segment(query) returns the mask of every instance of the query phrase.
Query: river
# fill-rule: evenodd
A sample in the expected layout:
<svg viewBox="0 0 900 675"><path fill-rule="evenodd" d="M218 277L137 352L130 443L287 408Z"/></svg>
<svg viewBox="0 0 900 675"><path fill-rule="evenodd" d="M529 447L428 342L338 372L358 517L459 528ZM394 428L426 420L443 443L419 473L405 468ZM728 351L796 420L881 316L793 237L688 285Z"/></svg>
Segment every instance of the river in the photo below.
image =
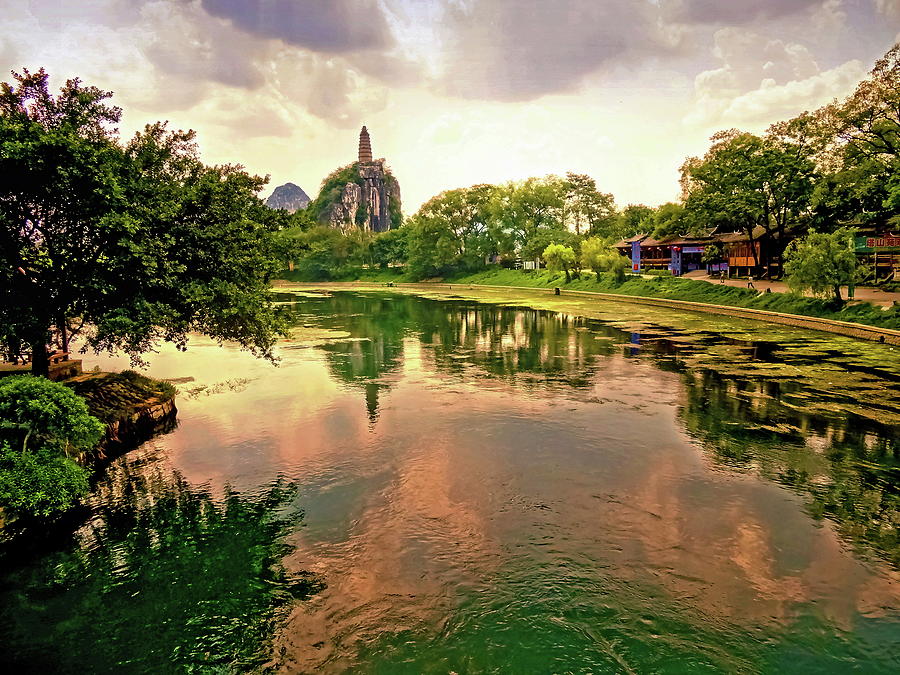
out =
<svg viewBox="0 0 900 675"><path fill-rule="evenodd" d="M178 381L179 426L115 461L98 481L76 531L62 529L0 557L0 639L6 672L345 672L400 673L899 672L900 662L900 350L787 327L599 301L577 314L461 298L344 291L279 295L295 320L294 334L279 345L277 367L230 346L194 339L186 353L165 347L149 358L148 374ZM85 357L86 366L128 367L119 357Z"/></svg>

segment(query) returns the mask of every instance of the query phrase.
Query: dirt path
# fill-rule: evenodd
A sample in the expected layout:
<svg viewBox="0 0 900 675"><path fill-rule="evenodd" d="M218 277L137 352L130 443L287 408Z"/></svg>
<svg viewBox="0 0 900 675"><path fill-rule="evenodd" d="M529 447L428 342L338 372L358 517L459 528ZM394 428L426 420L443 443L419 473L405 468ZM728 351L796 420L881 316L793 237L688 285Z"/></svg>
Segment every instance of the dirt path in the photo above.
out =
<svg viewBox="0 0 900 675"><path fill-rule="evenodd" d="M867 287L856 287L854 300L867 302L884 307L890 307L895 303L900 304L900 292L889 292ZM707 281L714 283L723 283L730 286L748 288L748 283L746 279L723 279L712 277L701 271L687 273L684 278ZM778 281L755 280L752 286L757 290L763 292L769 288L773 292L779 292L785 293L790 291L786 283ZM847 298L847 288L843 286L842 295Z"/></svg>

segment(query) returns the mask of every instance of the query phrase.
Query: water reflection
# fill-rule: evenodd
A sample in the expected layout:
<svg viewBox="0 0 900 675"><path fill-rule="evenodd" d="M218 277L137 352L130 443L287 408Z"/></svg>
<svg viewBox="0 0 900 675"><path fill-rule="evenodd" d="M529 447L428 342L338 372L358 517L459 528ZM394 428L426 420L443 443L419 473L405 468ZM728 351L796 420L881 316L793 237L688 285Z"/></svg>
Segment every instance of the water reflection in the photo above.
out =
<svg viewBox="0 0 900 675"><path fill-rule="evenodd" d="M895 428L852 414L821 416L812 414L785 404L784 399L801 388L795 383L746 380L722 376L714 372L688 371L684 377L684 400L679 413L689 431L703 442L716 462L733 469L752 472L790 487L806 497L808 511L817 518L828 517L838 523L842 534L859 547L880 553L895 566L900 566L900 442Z"/></svg>
<svg viewBox="0 0 900 675"><path fill-rule="evenodd" d="M284 672L474 672L835 671L896 672L900 664L900 574L896 573L898 365L879 345L826 342L815 334L734 321L724 326L682 314L624 305L593 308L591 319L556 311L372 292L283 299L298 325L277 369L233 349L202 342L185 354L162 351L150 372L162 377L191 377L192 396L180 397L181 425L159 441L157 453L188 479L164 478L134 455L95 497L97 520L69 547L9 577L3 600L21 637L45 619L47 636L87 659L65 632L74 626L84 645L104 644L98 671L118 659L139 671L151 657L138 636L160 630L176 663L202 668L210 657L238 669L260 664L266 639L275 635L275 667ZM317 572L328 586L301 603L280 603L294 579L278 567ZM194 614L160 590L195 577L217 608L213 612L188 588ZM280 473L291 477L307 515L301 527L277 505L294 500L271 480ZM54 657L36 647L17 660L55 668ZM102 618L106 636L79 617L86 606ZM230 528L219 527L235 498L241 506ZM252 628L245 653L237 618ZM219 495L228 483L241 487L241 497ZM55 596L54 573L65 580L66 595ZM135 576L127 570L156 566L159 571ZM281 548L285 524L294 550ZM145 549L157 551L160 562L139 555ZM171 505L154 516L156 502ZM209 547L229 552L223 561ZM102 608L108 595L116 611Z"/></svg>
<svg viewBox="0 0 900 675"><path fill-rule="evenodd" d="M860 479L866 471L857 464L836 465L824 446L867 447L866 462L891 465L897 428L878 420L893 396L823 410L821 402L850 396L832 383L842 375L819 376L821 359L791 359L788 352L813 343L807 332L780 340L743 340L709 331L680 330L644 320L640 332L606 321L530 309L394 296L335 294L335 298L306 299L295 306L301 320L348 331L361 346L380 334L393 348L394 360L371 358L349 378L329 356L348 347L323 346L332 375L363 393L366 382L391 393L379 419L379 435L356 451L354 467L342 466L341 485L359 497L334 541L313 531L304 540L309 550L300 558L332 569L333 586L307 609L295 611L283 636L287 670L426 671L512 669L567 670L575 663L600 670L652 670L691 664L693 669L736 671L801 667L822 670L861 667L870 672L892 672L900 663L900 653L886 636L897 626L900 591L897 574L865 565L846 551L847 540L878 558L895 559L892 507L860 528L853 518L871 518L872 495L838 488L854 513L820 511L839 527L816 527L808 515L842 470ZM859 362L846 361L842 383L856 387ZM367 321L343 321L335 308L366 313ZM330 490L310 494L310 503L335 498ZM891 379L870 380L865 387L890 387ZM379 333L378 317L389 315L387 332ZM806 470L803 486L791 481ZM782 485L804 498L802 505Z"/></svg>
<svg viewBox="0 0 900 675"><path fill-rule="evenodd" d="M464 380L471 377L499 380L521 392L549 396L565 391L594 393L599 359L617 354L649 360L662 370L682 373L678 414L686 431L702 442L716 464L772 479L805 495L811 514L836 520L847 537L900 566L900 425L879 422L879 412L900 416L900 393L894 385L900 375L884 363L871 363L803 334L794 340L737 339L709 331L694 332L645 323L641 332L628 331L605 322L558 312L456 301L428 301L404 295L335 293L327 297L293 299L295 321L350 331L351 339L323 345L333 377L362 389L370 421L377 418L379 395L390 388L403 363L405 338L414 337L420 344L424 368ZM855 412L861 392L881 391L877 399L865 396L866 417ZM832 366L816 378L827 358Z"/></svg>
<svg viewBox="0 0 900 675"><path fill-rule="evenodd" d="M284 535L297 524L300 514L290 511L296 489L280 481L253 498L229 490L217 498L208 489L191 486L178 475L119 462L92 497L93 516L68 545L49 551L13 549L4 552L3 567L7 569L0 588L4 648L0 659L8 672L100 672L247 671L269 660L272 631L277 619L296 598L305 598L321 588L321 581L307 573L288 574L281 561L292 549L284 543Z"/></svg>

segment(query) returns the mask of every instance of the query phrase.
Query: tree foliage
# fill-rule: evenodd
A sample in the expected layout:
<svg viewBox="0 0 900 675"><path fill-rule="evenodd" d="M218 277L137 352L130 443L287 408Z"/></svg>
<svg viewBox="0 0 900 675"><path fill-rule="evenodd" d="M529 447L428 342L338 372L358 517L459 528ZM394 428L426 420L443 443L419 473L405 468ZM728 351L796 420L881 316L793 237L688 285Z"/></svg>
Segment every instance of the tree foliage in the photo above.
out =
<svg viewBox="0 0 900 675"><path fill-rule="evenodd" d="M793 291L800 292L808 290L817 296L833 298L836 303L842 303L841 286L853 284L856 270L856 256L853 248L855 231L851 228L840 228L832 233L823 233L812 231L805 237L794 240L787 248L785 254L785 269L787 282Z"/></svg>
<svg viewBox="0 0 900 675"><path fill-rule="evenodd" d="M581 244L580 262L583 267L593 270L598 276L603 272L611 272L618 283L625 279L625 270L630 267L630 260L599 238L594 237L584 240Z"/></svg>
<svg viewBox="0 0 900 675"><path fill-rule="evenodd" d="M17 449L24 453L31 447L52 447L64 454L81 452L95 447L105 428L96 418L90 415L86 403L66 386L45 379L28 376L10 376L0 379L0 435Z"/></svg>
<svg viewBox="0 0 900 675"><path fill-rule="evenodd" d="M670 202L661 205L655 209L646 221L652 237L656 239L663 239L668 237L689 234L693 234L694 227L687 211L683 205Z"/></svg>
<svg viewBox="0 0 900 675"><path fill-rule="evenodd" d="M104 432L104 425L89 413L86 403L66 386L41 378L26 376L13 376L0 379L0 506L18 513L45 515L68 508L78 498L87 492L87 472L70 457L94 448Z"/></svg>
<svg viewBox="0 0 900 675"><path fill-rule="evenodd" d="M255 196L266 180L245 173L239 165L206 166L199 160L193 132L169 131L163 123L149 125L126 144L120 143L115 126L122 111L105 103L111 94L70 79L56 97L49 93L46 72L14 74L14 82L0 85L0 330L4 341L32 345L34 373L46 373L46 346L51 326L61 327L74 317L86 329L86 344L98 350L122 350L137 358L161 338L185 347L189 332L198 331L220 340L233 340L257 354L271 358L271 348L283 325L268 298L268 279L277 269L277 216Z"/></svg>
<svg viewBox="0 0 900 675"><path fill-rule="evenodd" d="M575 252L571 247L554 243L547 246L542 253L542 257L546 263L548 268L553 271L564 271L567 283L571 281L571 276L570 271L576 263L576 256Z"/></svg>
<svg viewBox="0 0 900 675"><path fill-rule="evenodd" d="M567 172L563 186L565 190L565 224L579 236L583 234L597 234L604 235L610 232L615 222L617 211L613 195L608 193L602 193L597 190L596 182L592 177L582 174Z"/></svg>
<svg viewBox="0 0 900 675"><path fill-rule="evenodd" d="M788 229L802 222L809 209L809 199L812 192L815 166L812 160L812 147L781 129L774 128L765 138L733 129L715 134L712 138L712 146L703 158L689 157L681 167L681 182L686 209L695 217L710 226L724 226L742 230L752 242L761 237L768 245L763 251L773 251L777 260L787 240ZM756 260L756 264L767 267L772 260Z"/></svg>
<svg viewBox="0 0 900 675"><path fill-rule="evenodd" d="M869 76L859 84L853 94L843 101L833 103L807 116L814 124L821 147L817 158L825 178L817 188L814 202L818 225L831 229L835 224L850 223L880 227L897 222L900 211L900 107L900 43L877 61Z"/></svg>

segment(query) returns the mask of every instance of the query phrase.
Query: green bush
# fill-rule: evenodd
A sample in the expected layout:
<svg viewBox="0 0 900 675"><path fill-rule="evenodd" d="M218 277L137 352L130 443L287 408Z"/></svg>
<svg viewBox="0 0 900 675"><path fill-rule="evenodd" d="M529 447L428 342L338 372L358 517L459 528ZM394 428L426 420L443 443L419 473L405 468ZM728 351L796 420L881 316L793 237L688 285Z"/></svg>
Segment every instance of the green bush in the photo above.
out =
<svg viewBox="0 0 900 675"><path fill-rule="evenodd" d="M69 458L96 446L104 431L104 425L90 414L85 401L64 385L31 375L7 377L0 380L0 506L15 513L44 516L67 509L88 490L87 471Z"/></svg>
<svg viewBox="0 0 900 675"><path fill-rule="evenodd" d="M23 452L12 449L8 442L0 444L0 506L14 513L42 516L47 516L67 509L88 491L87 472L72 460L51 449L42 448L35 452Z"/></svg>

